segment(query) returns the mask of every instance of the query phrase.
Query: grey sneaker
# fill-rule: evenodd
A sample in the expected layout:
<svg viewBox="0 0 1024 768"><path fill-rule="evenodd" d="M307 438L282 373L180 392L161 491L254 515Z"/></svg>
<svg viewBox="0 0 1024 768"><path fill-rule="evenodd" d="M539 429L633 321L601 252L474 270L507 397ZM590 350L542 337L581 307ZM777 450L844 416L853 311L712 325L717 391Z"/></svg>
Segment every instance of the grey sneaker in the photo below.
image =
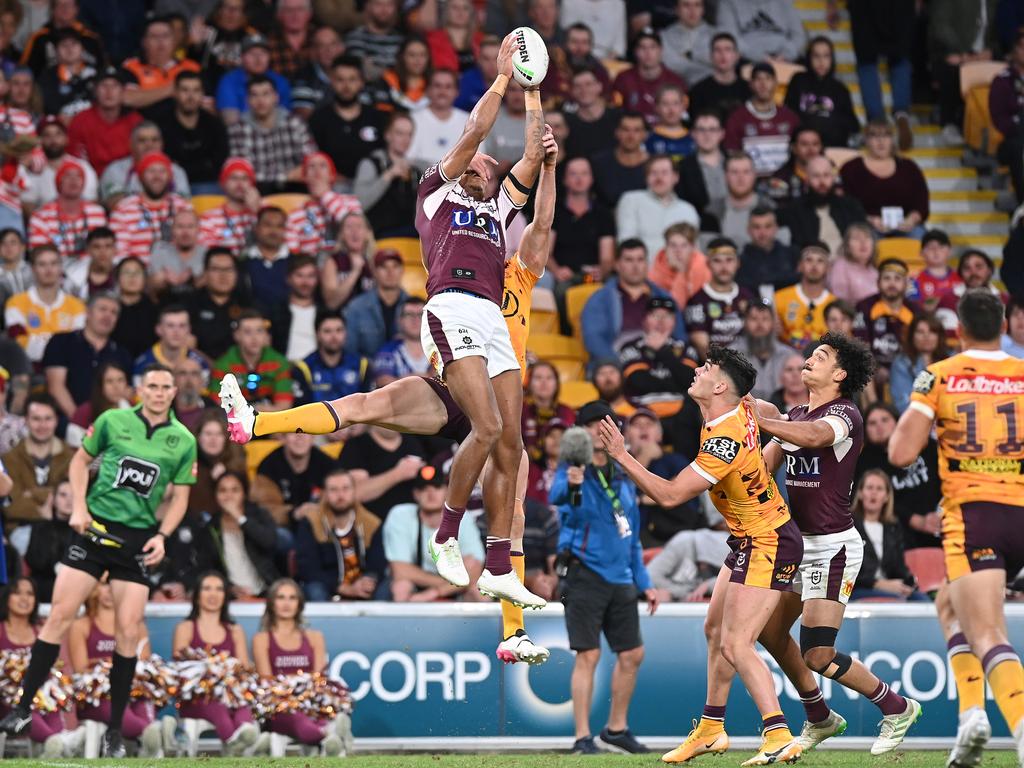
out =
<svg viewBox="0 0 1024 768"><path fill-rule="evenodd" d="M880 734L870 749L870 753L875 756L888 753L897 748L903 741L909 728L915 723L920 716L922 711L921 705L917 701L907 698L907 707L904 713L884 716L880 723Z"/></svg>

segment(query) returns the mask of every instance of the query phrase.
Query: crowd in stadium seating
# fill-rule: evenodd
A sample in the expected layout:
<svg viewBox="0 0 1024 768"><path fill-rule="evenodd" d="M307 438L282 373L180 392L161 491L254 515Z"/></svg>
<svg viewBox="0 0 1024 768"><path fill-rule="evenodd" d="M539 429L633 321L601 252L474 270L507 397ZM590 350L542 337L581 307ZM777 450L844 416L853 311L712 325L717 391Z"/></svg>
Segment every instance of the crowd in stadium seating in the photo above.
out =
<svg viewBox="0 0 1024 768"><path fill-rule="evenodd" d="M910 108L915 29L936 92L944 138L958 141L964 110L956 75L966 62L1010 59L990 89L991 121L1005 139L999 152L1020 191L1024 103L1024 40L1014 2L932 0L920 19L911 0L850 3L854 53L867 122L859 118L827 35L810 38L791 0L531 0L523 4L482 0L118 0L115 14L106 0L0 0L0 288L3 316L0 453L15 486L3 515L10 567L31 574L45 600L69 516L66 464L93 418L133 402L132 381L152 361L172 366L179 389L175 414L199 437L199 480L153 597L182 600L206 568L226 572L236 597L258 597L278 575L295 575L309 599L481 600L475 589L456 590L437 577L422 542L438 523L451 444L354 426L317 443L302 433L240 447L230 442L214 393L223 374L234 373L251 403L268 411L367 391L400 377L430 373L418 334L425 292L414 223L417 182L458 138L469 111L494 78L499 37L518 24L532 25L548 44L552 65L542 88L546 117L560 144L554 246L538 291L522 425L531 462L527 507L527 586L551 598L559 513L547 503L561 436L581 404L600 396L624 419L630 447L656 473L673 475L695 455L701 414L684 394L711 342L739 348L759 370L754 393L786 410L805 402L800 356L827 329L856 334L870 344L881 365L864 400L868 437L854 504L872 559L857 584L858 595L919 596L902 551L939 547L935 446L907 470L889 466L884 449L918 372L957 347L956 303L965 286L988 288L1007 301L1007 352L1024 357L1024 216L1015 222L1006 247L1001 291L992 259L981 249L956 250L948 233L928 226L931 200L922 168L901 153L913 144ZM674 599L702 599L723 554L724 526L708 503L664 509L640 500L654 584ZM524 150L525 95L513 82L484 150L506 171ZM471 574L483 561L479 538L470 521L461 535ZM893 106L886 119L878 60L886 59Z"/></svg>

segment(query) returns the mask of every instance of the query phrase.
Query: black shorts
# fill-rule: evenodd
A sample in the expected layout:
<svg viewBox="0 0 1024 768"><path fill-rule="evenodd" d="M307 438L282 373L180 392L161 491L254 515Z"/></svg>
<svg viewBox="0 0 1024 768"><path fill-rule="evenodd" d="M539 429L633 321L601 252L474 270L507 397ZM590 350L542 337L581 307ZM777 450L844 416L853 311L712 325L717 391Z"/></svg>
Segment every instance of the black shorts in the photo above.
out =
<svg viewBox="0 0 1024 768"><path fill-rule="evenodd" d="M642 646L638 607L638 592L634 584L611 584L576 560L570 566L563 586L564 596L565 618L570 648L575 651L593 650L600 647L600 637L603 632L612 650L617 653Z"/></svg>
<svg viewBox="0 0 1024 768"><path fill-rule="evenodd" d="M71 532L67 548L61 562L65 566L86 572L99 580L105 572L109 573L109 581L126 581L150 586L152 573L143 562L145 556L141 549L154 534L156 529L144 529L132 528L116 522L95 518L96 522L106 527L108 533L124 540L124 546L109 546L95 541L90 537Z"/></svg>

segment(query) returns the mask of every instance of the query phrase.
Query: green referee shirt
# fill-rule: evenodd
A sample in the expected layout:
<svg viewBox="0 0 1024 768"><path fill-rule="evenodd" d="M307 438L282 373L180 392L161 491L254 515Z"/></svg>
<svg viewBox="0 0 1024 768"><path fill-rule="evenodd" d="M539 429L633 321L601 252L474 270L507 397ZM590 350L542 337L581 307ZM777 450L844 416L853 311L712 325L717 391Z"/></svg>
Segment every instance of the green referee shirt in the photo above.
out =
<svg viewBox="0 0 1024 768"><path fill-rule="evenodd" d="M87 503L90 513L100 519L119 523L131 528L146 529L157 526L156 510L163 499L168 483L179 485L195 485L197 446L194 436L170 413L167 421L151 426L142 418L141 405L131 409L111 409L104 412L91 427L81 446L93 457L102 454L98 475L87 495Z"/></svg>

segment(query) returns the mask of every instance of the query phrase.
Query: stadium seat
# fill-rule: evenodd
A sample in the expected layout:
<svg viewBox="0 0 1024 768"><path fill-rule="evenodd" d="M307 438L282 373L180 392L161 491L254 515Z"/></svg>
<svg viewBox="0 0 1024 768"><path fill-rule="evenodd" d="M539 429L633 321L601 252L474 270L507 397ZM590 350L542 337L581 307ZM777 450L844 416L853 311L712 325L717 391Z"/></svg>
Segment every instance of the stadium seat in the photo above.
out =
<svg viewBox="0 0 1024 768"><path fill-rule="evenodd" d="M574 338L555 334L532 334L527 342L528 350L536 356L538 360L542 360L551 364L555 367L562 382L576 381L582 378L586 359L586 354L580 341Z"/></svg>
<svg viewBox="0 0 1024 768"><path fill-rule="evenodd" d="M557 334L559 330L559 319L554 294L549 288L537 287L532 290L530 320L530 333Z"/></svg>
<svg viewBox="0 0 1024 768"><path fill-rule="evenodd" d="M338 460L340 453L344 446L344 441L332 441L320 446L320 450L333 459Z"/></svg>
<svg viewBox="0 0 1024 768"><path fill-rule="evenodd" d="M583 405L594 400L598 399L598 390L588 381L563 381L560 386L559 395L559 401L574 409L578 409Z"/></svg>
<svg viewBox="0 0 1024 768"><path fill-rule="evenodd" d="M892 237L890 238L882 238L877 242L878 256L878 263L888 258L898 258L906 263L912 276L916 276L924 267L924 262L921 256L921 242L913 238Z"/></svg>
<svg viewBox="0 0 1024 768"><path fill-rule="evenodd" d="M584 306L592 294L604 287L599 283L583 283L583 284L571 287L567 290L565 295L567 320L572 328L575 337L582 338L581 317Z"/></svg>
<svg viewBox="0 0 1024 768"><path fill-rule="evenodd" d="M376 250L380 250L391 249L396 251L401 255L403 262L406 266L414 265L423 266L422 256L420 242L418 238L397 237L395 238L386 238L376 241Z"/></svg>
<svg viewBox="0 0 1024 768"><path fill-rule="evenodd" d="M964 142L976 152L993 155L1003 140L1003 135L995 126L992 121L988 106L990 89L990 85L976 85L965 95L965 112L963 128Z"/></svg>
<svg viewBox="0 0 1024 768"><path fill-rule="evenodd" d="M829 147L824 150L824 155L830 159L837 171L847 162L861 155L859 150L841 147Z"/></svg>
<svg viewBox="0 0 1024 768"><path fill-rule="evenodd" d="M939 589L945 580L945 563L943 550L938 547L914 548L905 552L905 563L916 579L920 591L928 593Z"/></svg>
<svg viewBox="0 0 1024 768"><path fill-rule="evenodd" d="M185 735L186 743L186 753L189 758L197 758L199 740L202 733L209 731L215 730L214 725L208 721L202 719L184 718L182 721L182 729Z"/></svg>
<svg viewBox="0 0 1024 768"><path fill-rule="evenodd" d="M630 62L617 59L608 58L601 61L601 62L608 74L610 80L614 81L618 74L628 69L633 65Z"/></svg>
<svg viewBox="0 0 1024 768"><path fill-rule="evenodd" d="M258 466L268 455L281 445L280 441L272 439L260 439L251 441L244 445L246 457L246 467L249 480L252 481L255 477Z"/></svg>
<svg viewBox="0 0 1024 768"><path fill-rule="evenodd" d="M310 195L298 193L282 193L267 196L263 198L262 205L266 207L277 207L282 209L288 214L303 207L310 199Z"/></svg>
<svg viewBox="0 0 1024 768"><path fill-rule="evenodd" d="M990 86L995 77L1007 68L1007 63L1003 61L974 61L960 65L959 79L961 95L966 99L968 93L976 86Z"/></svg>
<svg viewBox="0 0 1024 768"><path fill-rule="evenodd" d="M196 213L200 215L205 212L223 205L226 200L225 195L209 194L204 195L198 195L191 198L192 206Z"/></svg>
<svg viewBox="0 0 1024 768"><path fill-rule="evenodd" d="M411 296L418 297L425 300L427 297L426 287L427 277L427 271L421 266L406 264L402 278L402 288Z"/></svg>

